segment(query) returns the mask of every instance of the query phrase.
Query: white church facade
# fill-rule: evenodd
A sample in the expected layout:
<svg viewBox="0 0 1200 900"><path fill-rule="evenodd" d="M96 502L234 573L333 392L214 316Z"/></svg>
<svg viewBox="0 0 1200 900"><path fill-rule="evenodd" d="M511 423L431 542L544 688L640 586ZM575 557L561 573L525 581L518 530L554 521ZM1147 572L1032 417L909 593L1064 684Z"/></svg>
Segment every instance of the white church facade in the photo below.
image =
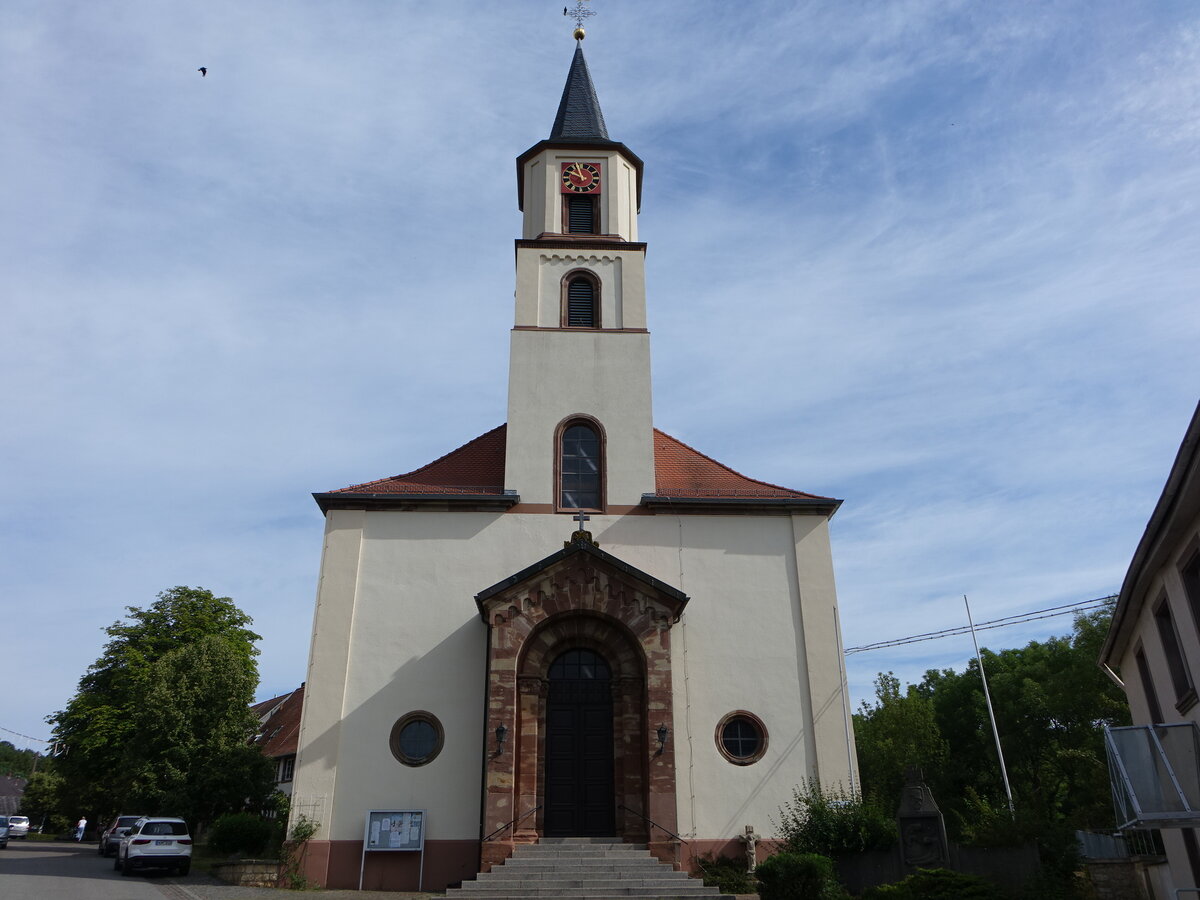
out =
<svg viewBox="0 0 1200 900"><path fill-rule="evenodd" d="M768 836L781 805L803 779L852 787L856 768L845 691L828 521L841 502L745 477L653 427L644 245L636 232L644 164L625 144L610 140L581 48L577 46L551 135L517 158L523 233L516 243L516 296L506 422L413 472L314 495L327 518L293 794L293 811L321 823L307 850L307 877L333 887L363 887L402 890L442 889L506 859L516 845L552 836L605 836L647 844L658 858L689 869L690 857L707 851L742 853L737 837L747 824ZM424 854L362 852L369 810L423 810Z"/></svg>

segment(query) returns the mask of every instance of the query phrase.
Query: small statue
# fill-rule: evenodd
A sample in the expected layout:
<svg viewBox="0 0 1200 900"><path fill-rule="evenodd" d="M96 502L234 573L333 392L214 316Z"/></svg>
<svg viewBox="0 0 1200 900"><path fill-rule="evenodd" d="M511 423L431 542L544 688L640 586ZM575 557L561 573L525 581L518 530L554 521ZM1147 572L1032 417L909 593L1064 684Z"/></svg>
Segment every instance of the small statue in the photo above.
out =
<svg viewBox="0 0 1200 900"><path fill-rule="evenodd" d="M747 872L753 874L756 870L757 861L756 858L756 846L760 839L756 833L752 825L746 825L743 833L737 837L744 842L747 861Z"/></svg>

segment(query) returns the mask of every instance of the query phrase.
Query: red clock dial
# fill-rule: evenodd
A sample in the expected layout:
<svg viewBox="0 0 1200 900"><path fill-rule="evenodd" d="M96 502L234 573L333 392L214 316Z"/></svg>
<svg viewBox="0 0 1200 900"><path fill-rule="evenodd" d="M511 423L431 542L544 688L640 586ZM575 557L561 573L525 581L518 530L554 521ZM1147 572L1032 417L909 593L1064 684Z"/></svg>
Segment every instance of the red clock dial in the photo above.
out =
<svg viewBox="0 0 1200 900"><path fill-rule="evenodd" d="M563 193L577 193L582 194L599 192L601 182L600 166L594 163L574 162L562 164L561 177L562 189Z"/></svg>

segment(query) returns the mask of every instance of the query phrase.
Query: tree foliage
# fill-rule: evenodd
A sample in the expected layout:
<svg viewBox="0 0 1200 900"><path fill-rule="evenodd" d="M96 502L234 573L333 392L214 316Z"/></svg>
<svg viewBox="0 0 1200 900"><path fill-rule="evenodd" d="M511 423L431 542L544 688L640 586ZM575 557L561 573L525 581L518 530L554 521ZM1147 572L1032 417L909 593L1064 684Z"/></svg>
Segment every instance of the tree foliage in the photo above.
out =
<svg viewBox="0 0 1200 900"><path fill-rule="evenodd" d="M27 778L34 772L39 756L35 751L28 749L21 750L15 747L10 741L0 740L0 774L23 778Z"/></svg>
<svg viewBox="0 0 1200 900"><path fill-rule="evenodd" d="M853 716L863 793L876 798L886 805L898 804L906 767L918 766L926 773L938 772L946 765L949 748L942 736L932 699L910 684L902 694L899 680L892 672L878 674L875 683L876 702L872 707L864 701L858 714Z"/></svg>
<svg viewBox="0 0 1200 900"><path fill-rule="evenodd" d="M105 629L110 639L101 656L82 677L77 691L65 708L49 718L57 740L64 742L68 751L55 762L62 780L60 802L98 819L128 811L182 815L200 826L226 810L240 808L247 798L256 802L270 793L270 764L249 741L257 724L249 709L257 686L257 634L249 630L251 620L228 597L217 597L202 588L176 587L160 594L149 608L127 607L128 618Z"/></svg>
<svg viewBox="0 0 1200 900"><path fill-rule="evenodd" d="M1103 726L1128 724L1129 716L1124 695L1096 665L1112 610L1077 615L1072 634L997 653L984 650L982 654L1017 813L1016 823L1009 816L977 661L972 660L963 672L932 670L902 694L894 676L879 676L876 703L855 715L855 733L864 787L898 804L896 785L905 765L919 764L947 818L947 828L956 839L989 844L1037 839L1044 849L1074 828L1111 828L1112 810L1103 742Z"/></svg>

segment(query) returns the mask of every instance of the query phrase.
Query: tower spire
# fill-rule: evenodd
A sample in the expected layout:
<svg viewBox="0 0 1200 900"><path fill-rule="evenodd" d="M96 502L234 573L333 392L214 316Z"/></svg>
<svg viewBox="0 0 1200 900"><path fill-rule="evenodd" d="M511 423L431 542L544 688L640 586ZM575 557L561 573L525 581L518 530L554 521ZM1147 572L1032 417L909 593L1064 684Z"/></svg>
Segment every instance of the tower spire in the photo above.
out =
<svg viewBox="0 0 1200 900"><path fill-rule="evenodd" d="M584 56L581 45L577 44L560 103L549 140L591 141L610 142L606 125Z"/></svg>

